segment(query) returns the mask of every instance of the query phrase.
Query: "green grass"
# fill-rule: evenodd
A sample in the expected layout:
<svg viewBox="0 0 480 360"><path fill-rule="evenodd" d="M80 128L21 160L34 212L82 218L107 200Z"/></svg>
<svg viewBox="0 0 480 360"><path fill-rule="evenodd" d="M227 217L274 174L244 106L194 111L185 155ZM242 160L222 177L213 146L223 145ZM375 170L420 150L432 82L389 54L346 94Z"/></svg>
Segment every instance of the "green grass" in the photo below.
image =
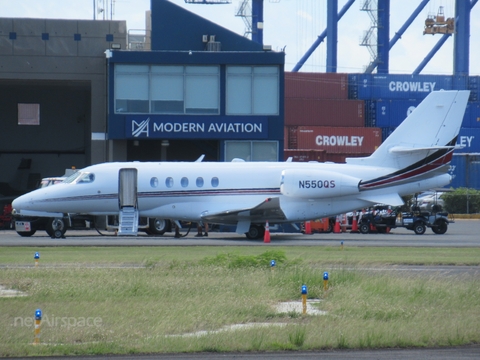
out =
<svg viewBox="0 0 480 360"><path fill-rule="evenodd" d="M41 247L37 248L27 247L0 248L0 264L30 265L34 263L33 256L37 250L40 254L40 264L48 265L55 264L135 264L140 265L172 262L177 261L183 262L196 261L208 257L213 257L225 253L255 256L265 252L265 247L259 246L249 247L241 246L224 248L203 246L193 247L184 247L175 246L171 247ZM480 248L435 248L401 247L390 248L380 247L357 247L351 246L345 241L344 250L340 251L340 245L336 247L310 246L286 247L274 247L275 250L285 252L291 260L299 259L307 263L352 264L364 263L369 264L400 264L433 265L480 265Z"/></svg>
<svg viewBox="0 0 480 360"><path fill-rule="evenodd" d="M391 263L409 263L408 254L418 259L416 263L463 264L473 257L477 249L393 249L347 248L343 250L319 247L277 248L268 251L264 248L177 248L93 248L41 248L40 267L13 267L0 269L0 285L27 292L27 297L0 298L0 356L71 355L214 351L260 351L365 348L447 346L480 343L480 282L477 278L460 276L439 277L435 275L401 276L360 270L365 265ZM294 313L280 314L275 312L273 305L281 301L301 300L300 286L307 283L310 298L321 298L319 308L328 312L325 316L299 315ZM32 248L1 248L0 265L33 264ZM40 346L32 346L34 332L32 318L36 308L41 308L44 315ZM271 323L284 325L215 332L230 324ZM323 291L323 271L330 271L329 290ZM96 267L95 264L131 264L142 267ZM184 336L197 331L211 331L203 336ZM271 271L269 262L272 257L277 260L277 267ZM421 263L419 253L424 253L426 259Z"/></svg>

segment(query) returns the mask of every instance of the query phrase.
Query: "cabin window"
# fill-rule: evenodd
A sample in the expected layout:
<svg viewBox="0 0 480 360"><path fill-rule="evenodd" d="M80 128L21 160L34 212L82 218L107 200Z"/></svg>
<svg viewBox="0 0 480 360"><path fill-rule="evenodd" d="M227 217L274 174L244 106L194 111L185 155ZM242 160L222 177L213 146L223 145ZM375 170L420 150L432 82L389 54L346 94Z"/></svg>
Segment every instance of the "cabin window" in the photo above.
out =
<svg viewBox="0 0 480 360"><path fill-rule="evenodd" d="M174 182L172 177L168 177L165 182L166 186L169 188L173 187L174 183Z"/></svg>
<svg viewBox="0 0 480 360"><path fill-rule="evenodd" d="M212 188L213 187L218 187L219 183L219 179L217 177L213 177L211 181Z"/></svg>
<svg viewBox="0 0 480 360"><path fill-rule="evenodd" d="M188 178L184 177L181 180L181 186L183 187L187 187L189 183Z"/></svg>
<svg viewBox="0 0 480 360"><path fill-rule="evenodd" d="M151 187L155 188L158 187L158 178L154 177L152 177L150 181L150 183Z"/></svg>
<svg viewBox="0 0 480 360"><path fill-rule="evenodd" d="M198 177L196 180L196 186L201 188L202 186L203 188L204 183L204 179L202 177Z"/></svg>

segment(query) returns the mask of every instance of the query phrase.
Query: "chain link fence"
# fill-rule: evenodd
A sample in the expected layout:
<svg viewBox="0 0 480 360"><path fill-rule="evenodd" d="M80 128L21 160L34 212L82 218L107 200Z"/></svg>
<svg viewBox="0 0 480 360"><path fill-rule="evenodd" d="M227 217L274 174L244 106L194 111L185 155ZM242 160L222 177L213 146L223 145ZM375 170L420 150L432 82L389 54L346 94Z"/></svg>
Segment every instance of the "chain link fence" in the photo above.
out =
<svg viewBox="0 0 480 360"><path fill-rule="evenodd" d="M473 189L460 188L453 192L445 193L441 196L444 202L444 207L445 211L455 214L476 214L480 213L480 191Z"/></svg>

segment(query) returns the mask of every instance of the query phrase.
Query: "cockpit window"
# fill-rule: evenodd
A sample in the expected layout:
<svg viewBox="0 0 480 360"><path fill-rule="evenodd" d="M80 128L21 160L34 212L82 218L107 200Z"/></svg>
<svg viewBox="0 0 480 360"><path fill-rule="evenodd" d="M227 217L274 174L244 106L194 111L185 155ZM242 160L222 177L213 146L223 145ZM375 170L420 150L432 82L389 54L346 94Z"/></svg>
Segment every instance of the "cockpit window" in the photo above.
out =
<svg viewBox="0 0 480 360"><path fill-rule="evenodd" d="M82 174L78 179L77 183L90 183L94 181L95 179L95 175L92 173L82 173Z"/></svg>
<svg viewBox="0 0 480 360"><path fill-rule="evenodd" d="M69 177L63 182L68 183L90 183L94 181L96 176L92 173L86 172L76 172Z"/></svg>
<svg viewBox="0 0 480 360"><path fill-rule="evenodd" d="M76 172L74 173L67 178L66 178L64 182L67 183L73 183L76 179L82 175L82 172Z"/></svg>

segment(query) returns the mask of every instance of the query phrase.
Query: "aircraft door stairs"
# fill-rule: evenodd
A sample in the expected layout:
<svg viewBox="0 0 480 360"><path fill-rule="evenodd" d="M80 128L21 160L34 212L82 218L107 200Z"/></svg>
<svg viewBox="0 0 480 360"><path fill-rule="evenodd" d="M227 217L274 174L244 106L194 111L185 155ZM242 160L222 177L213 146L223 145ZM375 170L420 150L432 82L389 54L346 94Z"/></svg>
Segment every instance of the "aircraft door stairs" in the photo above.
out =
<svg viewBox="0 0 480 360"><path fill-rule="evenodd" d="M138 231L138 219L137 196L137 169L133 168L124 168L119 170L119 186L118 190L119 204L119 220L118 235L125 235L136 236Z"/></svg>

